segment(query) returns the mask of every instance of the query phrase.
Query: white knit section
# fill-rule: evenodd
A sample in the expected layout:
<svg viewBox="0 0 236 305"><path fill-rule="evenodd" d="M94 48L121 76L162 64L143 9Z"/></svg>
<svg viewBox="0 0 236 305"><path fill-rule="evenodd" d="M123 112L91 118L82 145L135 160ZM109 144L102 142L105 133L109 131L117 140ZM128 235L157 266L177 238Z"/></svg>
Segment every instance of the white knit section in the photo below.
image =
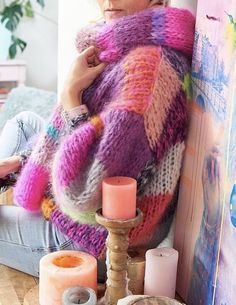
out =
<svg viewBox="0 0 236 305"><path fill-rule="evenodd" d="M179 179L182 162L183 152L185 148L185 144L183 142L171 147L167 154L163 159L159 165L159 166L155 168L155 173L151 181L148 185L144 192L143 196L148 196L162 194L173 194L175 190L178 179Z"/></svg>
<svg viewBox="0 0 236 305"><path fill-rule="evenodd" d="M73 212L84 211L96 211L101 205L101 197L102 181L107 175L106 170L105 172L104 167L99 160L95 159L93 163L89 167L88 171L84 173L82 177L79 177L83 179L76 180L72 183L71 183L70 187L65 188L60 193L54 179L53 187L54 193L56 196L57 202L59 206L69 209Z"/></svg>

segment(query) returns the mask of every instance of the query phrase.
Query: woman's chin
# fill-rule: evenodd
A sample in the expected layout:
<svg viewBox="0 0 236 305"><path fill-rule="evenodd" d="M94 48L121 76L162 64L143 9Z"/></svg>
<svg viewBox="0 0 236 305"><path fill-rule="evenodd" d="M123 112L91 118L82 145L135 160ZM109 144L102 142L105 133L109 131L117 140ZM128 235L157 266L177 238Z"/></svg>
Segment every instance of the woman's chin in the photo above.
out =
<svg viewBox="0 0 236 305"><path fill-rule="evenodd" d="M105 19L107 22L111 22L112 21L120 18L125 16L126 15L124 11L109 11L105 12Z"/></svg>

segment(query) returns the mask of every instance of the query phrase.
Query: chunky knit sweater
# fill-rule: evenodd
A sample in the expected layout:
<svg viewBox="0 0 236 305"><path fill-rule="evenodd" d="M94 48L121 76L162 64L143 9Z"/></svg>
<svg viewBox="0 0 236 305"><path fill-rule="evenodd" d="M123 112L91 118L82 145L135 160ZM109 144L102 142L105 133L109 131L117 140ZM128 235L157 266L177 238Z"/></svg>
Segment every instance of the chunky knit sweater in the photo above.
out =
<svg viewBox="0 0 236 305"><path fill-rule="evenodd" d="M14 193L16 202L29 211L35 211L42 209L47 218L64 234L86 251L98 258L104 253L107 230L95 222L95 211L101 207L101 187L103 178L109 176L128 176L137 179L138 185L137 205L144 214L144 222L130 232L131 245L148 245L172 201L179 177L187 128L187 105L186 80L189 72L194 32L194 18L188 11L174 8L164 8L162 9L149 9L133 15L121 18L112 23L95 25L80 32L77 39L77 47L79 52L91 44L99 48L99 59L108 63L106 69L83 94L83 103L87 105L91 115L91 119L72 130L68 126L62 107L58 106L55 110L44 134L42 134L32 154L19 177ZM48 198L47 193L50 184L53 196Z"/></svg>

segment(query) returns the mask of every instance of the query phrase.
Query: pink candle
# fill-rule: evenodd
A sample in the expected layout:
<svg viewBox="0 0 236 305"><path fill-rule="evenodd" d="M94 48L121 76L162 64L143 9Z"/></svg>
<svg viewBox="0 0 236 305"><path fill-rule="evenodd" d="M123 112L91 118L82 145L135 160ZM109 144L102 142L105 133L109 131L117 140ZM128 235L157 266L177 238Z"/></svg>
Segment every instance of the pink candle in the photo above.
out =
<svg viewBox="0 0 236 305"><path fill-rule="evenodd" d="M109 177L104 179L102 185L102 210L103 216L109 219L118 220L125 220L135 218L136 214L136 202L137 182L134 178L124 177L116 176L118 177Z"/></svg>
<svg viewBox="0 0 236 305"><path fill-rule="evenodd" d="M146 252L146 265L145 274L144 293L145 295L160 296L165 296L171 298L175 298L176 281L177 269L178 257L178 253L175 249L171 248L157 248L155 249L151 249Z"/></svg>

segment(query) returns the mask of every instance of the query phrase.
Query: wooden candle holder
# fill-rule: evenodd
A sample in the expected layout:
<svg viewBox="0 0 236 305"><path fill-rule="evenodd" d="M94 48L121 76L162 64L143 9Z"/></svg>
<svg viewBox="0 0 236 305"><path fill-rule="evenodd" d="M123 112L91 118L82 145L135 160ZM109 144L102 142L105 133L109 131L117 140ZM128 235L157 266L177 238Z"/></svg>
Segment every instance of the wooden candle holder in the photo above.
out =
<svg viewBox="0 0 236 305"><path fill-rule="evenodd" d="M129 240L128 236L130 229L138 225L143 219L143 215L141 211L137 208L136 216L135 218L126 220L113 220L103 217L102 213L102 209L99 209L96 214L96 221L101 225L105 227L108 231L108 237L106 242L107 246L107 275L106 290L104 298L100 303L103 303L111 305L116 305L119 299L126 297L128 294L127 261L128 257L127 251L129 246Z"/></svg>

